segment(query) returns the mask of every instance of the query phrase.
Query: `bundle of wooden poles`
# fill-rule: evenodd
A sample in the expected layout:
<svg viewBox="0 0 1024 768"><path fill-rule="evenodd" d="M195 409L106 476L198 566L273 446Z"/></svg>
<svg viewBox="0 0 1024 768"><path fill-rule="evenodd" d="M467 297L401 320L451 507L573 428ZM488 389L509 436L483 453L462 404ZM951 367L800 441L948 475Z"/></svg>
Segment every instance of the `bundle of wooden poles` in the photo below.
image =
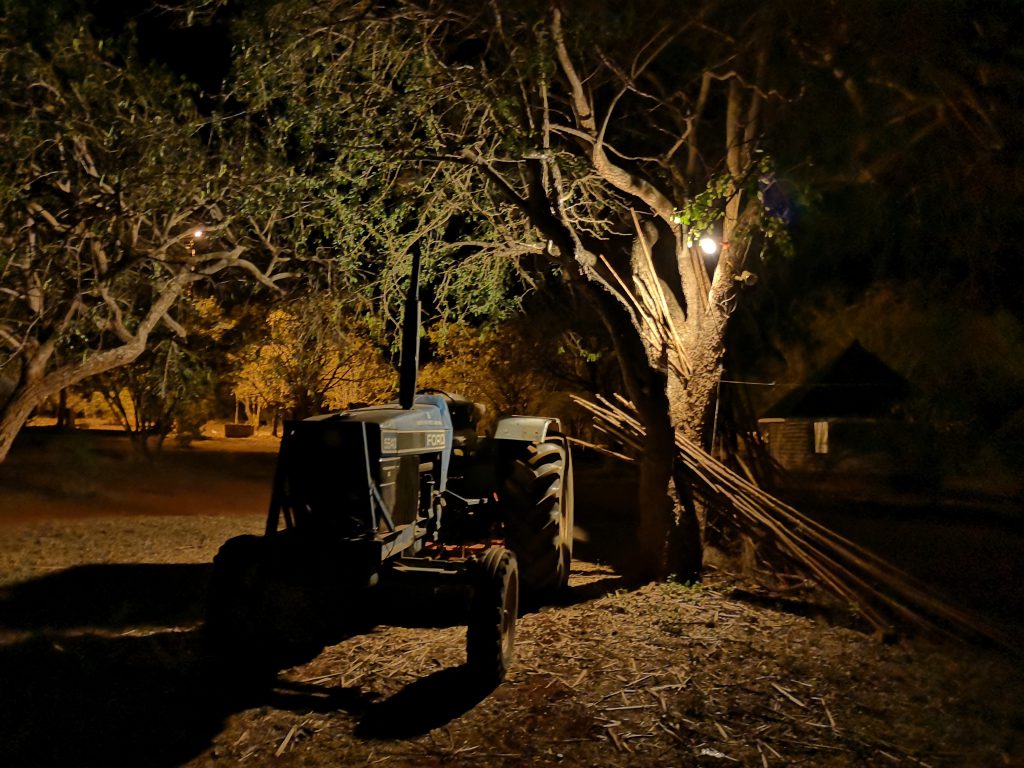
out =
<svg viewBox="0 0 1024 768"><path fill-rule="evenodd" d="M677 433L676 438L677 457L689 476L694 494L735 526L737 533L750 537L760 548L770 550L777 564L809 579L853 609L878 632L890 634L896 627L987 641L1005 647L1012 647L999 632L935 596L928 587L890 563L832 531L748 481L701 448ZM592 415L596 427L636 453L642 452L645 432L631 404L619 396L616 403L601 397L598 403L574 397L575 401Z"/></svg>

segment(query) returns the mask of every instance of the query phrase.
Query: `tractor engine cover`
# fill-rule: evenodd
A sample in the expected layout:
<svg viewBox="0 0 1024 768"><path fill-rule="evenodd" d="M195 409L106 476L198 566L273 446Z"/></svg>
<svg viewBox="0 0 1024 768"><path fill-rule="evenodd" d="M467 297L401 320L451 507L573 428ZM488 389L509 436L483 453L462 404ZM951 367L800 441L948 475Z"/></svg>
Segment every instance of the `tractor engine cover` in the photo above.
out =
<svg viewBox="0 0 1024 768"><path fill-rule="evenodd" d="M439 493L444 491L452 445L452 428L449 413L438 395L419 395L412 409L406 410L393 404L355 409L286 423L278 463L272 507L284 515L290 526L352 538L415 523L421 511L423 478L429 478ZM268 520L268 531L277 529L278 519Z"/></svg>

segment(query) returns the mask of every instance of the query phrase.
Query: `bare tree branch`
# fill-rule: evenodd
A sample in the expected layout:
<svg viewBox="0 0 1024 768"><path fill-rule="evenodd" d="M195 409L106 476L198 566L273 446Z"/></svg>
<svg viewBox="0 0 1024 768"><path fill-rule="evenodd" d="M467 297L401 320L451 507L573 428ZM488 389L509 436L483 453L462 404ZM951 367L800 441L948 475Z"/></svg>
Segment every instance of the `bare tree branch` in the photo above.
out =
<svg viewBox="0 0 1024 768"><path fill-rule="evenodd" d="M602 177L616 188L643 201L657 215L667 223L671 224L675 208L669 199L647 181L626 171L608 158L598 130L592 102L585 94L582 82L568 53L561 22L561 11L556 7L552 10L550 26L557 59L569 83L574 111L579 125L583 132L593 137L591 158L595 168Z"/></svg>

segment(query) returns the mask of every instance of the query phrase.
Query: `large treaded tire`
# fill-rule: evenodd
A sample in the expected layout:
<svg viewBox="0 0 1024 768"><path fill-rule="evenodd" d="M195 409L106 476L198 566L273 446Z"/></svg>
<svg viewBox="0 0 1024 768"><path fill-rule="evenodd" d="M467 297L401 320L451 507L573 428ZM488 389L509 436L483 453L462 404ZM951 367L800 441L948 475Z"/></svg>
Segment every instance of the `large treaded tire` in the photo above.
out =
<svg viewBox="0 0 1024 768"><path fill-rule="evenodd" d="M467 665L477 683L488 688L496 686L503 680L514 658L515 629L518 612L519 583L517 563L514 554L503 547L495 547L486 551L476 568L467 632Z"/></svg>
<svg viewBox="0 0 1024 768"><path fill-rule="evenodd" d="M562 435L554 435L542 442L523 446L512 456L499 496L504 511L505 535L507 545L515 554L518 561L523 589L533 600L548 600L568 585L572 554L574 508L571 457L567 441Z"/></svg>
<svg viewBox="0 0 1024 768"><path fill-rule="evenodd" d="M241 535L226 541L215 556L207 601L205 631L214 651L228 664L255 671L274 668L293 660L303 658L317 648L324 631L325 614L319 601L314 577L315 563L304 547L282 547L281 542L254 535Z"/></svg>

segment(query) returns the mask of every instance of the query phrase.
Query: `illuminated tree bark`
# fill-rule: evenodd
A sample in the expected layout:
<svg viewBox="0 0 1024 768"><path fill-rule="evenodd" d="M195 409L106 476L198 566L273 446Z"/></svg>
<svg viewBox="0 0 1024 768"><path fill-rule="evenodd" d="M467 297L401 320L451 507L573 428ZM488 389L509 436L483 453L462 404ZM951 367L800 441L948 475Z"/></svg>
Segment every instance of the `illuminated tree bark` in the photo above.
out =
<svg viewBox="0 0 1024 768"><path fill-rule="evenodd" d="M698 255L685 224L685 199L673 199L656 180L630 169L616 159L636 155L633 146L614 146L608 136L618 102L635 87L625 78L603 108L594 97L568 48L560 10L554 7L547 23L552 49L565 89L572 122L560 124L553 114L546 84L541 95L545 149L550 152L555 134L575 140L597 178L619 199L624 213L618 223L629 228L628 246L588 235L588 224L562 203L572 195L556 162L535 166L524 192L517 191L514 181L498 170L496 162L479 154L468 154L519 206L552 244L549 253L600 311L616 345L626 386L647 428L647 441L640 465L638 546L634 569L638 574L659 577L672 572L687 580L698 579L701 571L701 529L704 522L685 482L674 470L675 432L701 444L721 367L725 326L738 298L739 276L763 218L763 207L743 182L756 172L752 155L762 95L757 88L741 86L736 73L721 76L726 84L726 118L723 125L725 174L719 184L721 252L712 272ZM713 77L710 70L703 75L697 105L678 141L688 145L689 166L698 155L696 126ZM633 79L642 76L642 67L634 61Z"/></svg>

